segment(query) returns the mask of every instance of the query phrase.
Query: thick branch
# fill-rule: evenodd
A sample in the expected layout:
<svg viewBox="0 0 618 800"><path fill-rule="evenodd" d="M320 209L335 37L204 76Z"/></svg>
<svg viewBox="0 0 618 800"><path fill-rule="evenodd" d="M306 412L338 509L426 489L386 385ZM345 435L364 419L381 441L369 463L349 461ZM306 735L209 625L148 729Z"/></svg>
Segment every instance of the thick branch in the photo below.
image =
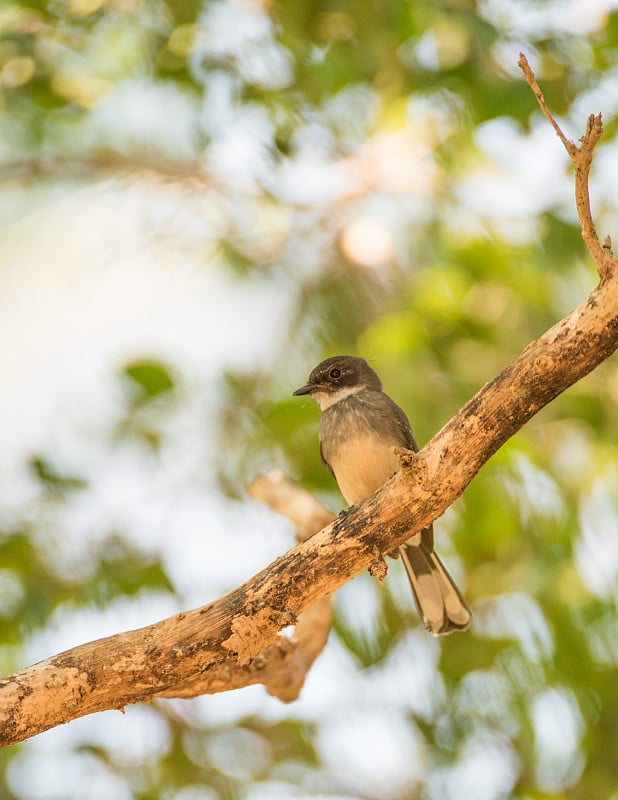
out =
<svg viewBox="0 0 618 800"><path fill-rule="evenodd" d="M332 606L331 597L326 595L300 614L292 638L280 634L275 642L245 664L241 665L233 660L229 660L220 665L191 676L183 682L156 693L155 697L178 698L190 698L206 694L212 694L256 684L262 684L269 694L284 702L295 701L299 696L310 668L326 644L332 620Z"/></svg>
<svg viewBox="0 0 618 800"><path fill-rule="evenodd" d="M206 679L201 691L218 691L236 686L231 678L240 667L255 668L255 659L276 641L279 630L295 622L299 614L362 571L439 516L459 496L484 463L542 407L597 366L618 348L618 279L615 272L595 289L588 300L525 349L521 356L492 381L484 386L419 453L407 457L409 463L375 494L281 557L228 595L208 605L139 629L82 645L0 681L0 744L9 744L79 716L160 696L187 696L181 685L200 676Z"/></svg>
<svg viewBox="0 0 618 800"><path fill-rule="evenodd" d="M285 554L231 593L208 605L139 629L76 647L0 681L0 744L10 744L79 716L160 696L179 696L236 688L239 677L245 683L262 682L288 700L277 664L285 661L278 632L294 622L311 627L311 614L317 613L322 634L306 636L306 659L315 658L328 627L327 614L314 606L358 573L375 565L413 533L436 519L458 497L487 460L542 407L605 360L618 346L618 272L609 241L605 244L600 284L586 301L524 350L501 374L483 387L419 453L400 452L402 469L376 493ZM266 681L255 678L268 663L272 674ZM313 605L314 610L300 622L298 616Z"/></svg>
<svg viewBox="0 0 618 800"><path fill-rule="evenodd" d="M142 648L134 648L133 643L142 633L135 631L95 642L74 649L36 665L0 682L0 746L10 744L67 721L103 708L121 708L126 704L117 691L124 681L141 680L141 672L148 669L148 659L170 659L177 662L191 652L176 638L182 635L186 614L179 615L143 630L152 630L152 636L145 635ZM200 669L180 672L184 676L179 682L163 683L159 692L142 686L143 698L159 697L187 698L220 692L255 684L262 684L270 694L285 702L297 700L308 672L327 641L332 618L331 595L326 595L300 613L291 637L279 635L254 657L241 664L236 658L227 658L218 663L203 664ZM250 494L294 522L297 527L297 540L304 541L333 520L334 516L319 500L276 470L266 476L258 476L250 488ZM201 626L200 616L208 611L208 607L190 613L190 627ZM95 683L99 683L95 697L84 701ZM173 664L169 676L176 673Z"/></svg>
<svg viewBox="0 0 618 800"><path fill-rule="evenodd" d="M263 684L269 694L287 703L298 698L308 672L325 645L329 634L332 618L332 601L329 595L322 598L299 615L292 638L280 635L274 643L246 664L227 662L220 668L198 673L179 684L159 692L158 697L186 698L215 693L254 684ZM297 528L297 541L304 541L334 520L334 515L316 498L277 470L265 476L258 476L249 488L250 495L294 522Z"/></svg>

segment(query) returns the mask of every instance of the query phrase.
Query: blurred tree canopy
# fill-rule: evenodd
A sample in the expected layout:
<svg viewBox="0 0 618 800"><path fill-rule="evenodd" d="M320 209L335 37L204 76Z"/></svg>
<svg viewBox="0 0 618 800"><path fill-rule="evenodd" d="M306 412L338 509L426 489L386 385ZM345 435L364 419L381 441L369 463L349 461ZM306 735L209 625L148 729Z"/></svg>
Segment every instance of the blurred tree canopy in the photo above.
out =
<svg viewBox="0 0 618 800"><path fill-rule="evenodd" d="M235 0L57 0L3 3L0 11L0 325L4 454L0 463L0 664L2 675L78 642L147 622L230 589L293 542L287 527L246 500L244 488L256 472L279 465L338 510L343 503L318 457L316 408L289 395L321 357L350 352L369 358L424 443L485 382L590 292L596 275L577 226L568 160L515 66L520 49L529 56L549 104L573 140L582 133L589 113L602 112L606 130L593 167L592 204L599 233L617 235L618 16L614 0L445 0L431 3ZM160 703L82 720L0 752L0 796L9 800L50 800L87 797L254 800L278 797L473 800L618 797L618 589L618 364L613 358L542 412L494 457L437 527L438 546L474 607L473 631L437 641L420 631L398 563L382 588L363 575L339 592L334 632L298 703L286 708L257 688L197 701Z"/></svg>

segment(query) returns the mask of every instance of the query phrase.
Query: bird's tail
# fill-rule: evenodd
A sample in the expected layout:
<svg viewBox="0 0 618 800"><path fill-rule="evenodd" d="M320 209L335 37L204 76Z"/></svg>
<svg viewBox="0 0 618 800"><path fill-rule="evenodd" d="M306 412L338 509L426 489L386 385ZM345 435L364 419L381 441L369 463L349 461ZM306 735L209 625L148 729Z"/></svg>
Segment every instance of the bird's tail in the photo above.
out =
<svg viewBox="0 0 618 800"><path fill-rule="evenodd" d="M416 534L399 549L412 589L417 610L427 630L436 635L446 634L458 630L466 630L470 625L471 611L460 591L433 549L433 530L428 528Z"/></svg>

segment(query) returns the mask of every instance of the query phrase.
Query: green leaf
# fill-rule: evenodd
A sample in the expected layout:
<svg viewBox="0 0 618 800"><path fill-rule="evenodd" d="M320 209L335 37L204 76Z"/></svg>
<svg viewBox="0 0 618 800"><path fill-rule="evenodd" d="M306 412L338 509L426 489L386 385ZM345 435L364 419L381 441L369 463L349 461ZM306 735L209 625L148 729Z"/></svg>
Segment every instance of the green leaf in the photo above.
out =
<svg viewBox="0 0 618 800"><path fill-rule="evenodd" d="M123 369L123 376L129 379L128 389L132 402L136 405L140 405L149 401L156 397L174 390L175 384L169 369L160 362L152 360L135 361Z"/></svg>

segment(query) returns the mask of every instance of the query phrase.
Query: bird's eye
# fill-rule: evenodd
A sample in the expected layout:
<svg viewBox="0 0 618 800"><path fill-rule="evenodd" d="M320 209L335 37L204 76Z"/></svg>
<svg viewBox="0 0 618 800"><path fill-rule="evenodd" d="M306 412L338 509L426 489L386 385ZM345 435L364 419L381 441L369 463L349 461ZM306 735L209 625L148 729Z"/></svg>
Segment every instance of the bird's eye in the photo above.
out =
<svg viewBox="0 0 618 800"><path fill-rule="evenodd" d="M341 373L340 369L336 368L334 368L330 370L329 375L331 378L336 379L340 377Z"/></svg>

